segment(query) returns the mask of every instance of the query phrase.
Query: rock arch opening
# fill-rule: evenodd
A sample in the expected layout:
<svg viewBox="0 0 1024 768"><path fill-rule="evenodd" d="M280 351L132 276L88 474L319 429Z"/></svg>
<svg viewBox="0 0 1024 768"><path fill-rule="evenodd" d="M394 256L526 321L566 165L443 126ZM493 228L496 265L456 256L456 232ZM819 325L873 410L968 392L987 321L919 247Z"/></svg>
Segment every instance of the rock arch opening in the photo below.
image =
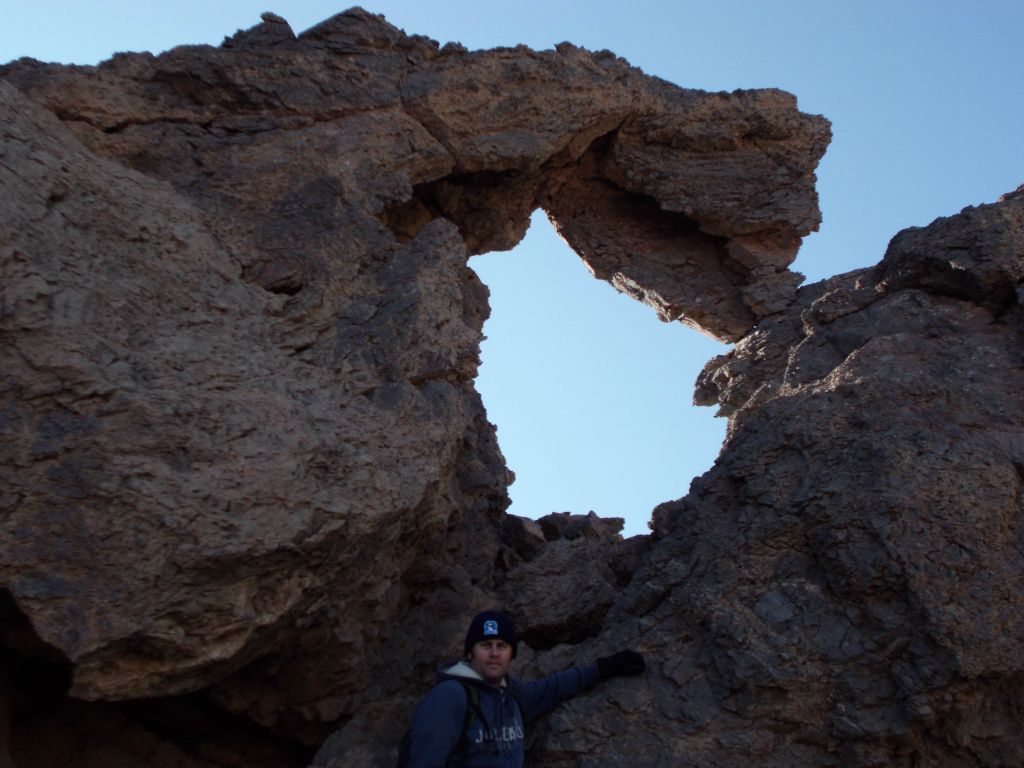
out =
<svg viewBox="0 0 1024 768"><path fill-rule="evenodd" d="M691 405L692 386L702 365L726 346L677 323L659 323L649 310L593 278L557 234L543 211L534 212L527 236L511 252L482 254L469 262L490 291L491 315L485 326L481 368L476 382L491 421L497 426L499 444L516 479L510 489L511 513L531 517L565 511L625 518L624 536L645 533L650 512L657 503L684 495L691 479L712 464L724 438L725 422L713 418L712 410Z"/></svg>
<svg viewBox="0 0 1024 768"><path fill-rule="evenodd" d="M413 248L427 225L442 219L456 226L467 254L481 267L503 258L483 255L518 247L533 220L547 234L549 251L574 250L591 273L625 295L650 306L667 325L660 331L682 333L675 320L719 342L737 341L761 318L786 308L801 277L786 268L795 255L802 234L816 224L816 212L798 223L787 205L796 202L807 212L806 175L794 168L774 171L785 189L766 194L764 189L726 190L727 180L750 162L752 148L787 139L787 132L722 116L720 141L663 133L657 120L608 117L568 138L562 147L531 158L531 140L505 131L460 148L463 138L437 126L436 106L412 100L405 106L456 159L451 172L413 185L410 194L384 207L378 217L404 248ZM647 347L623 329L605 328L608 346L581 368L578 354L597 345L598 335L567 341L543 363L527 351L480 373L478 381L493 419L504 431L501 441L512 469L520 473L520 486L511 490L516 513L537 516L564 509L630 518L629 533L643 533L646 516L657 503L686 494L689 480L710 464L721 446L724 425L711 423L711 413L666 424L665 417L682 414L701 365L724 349L712 342L664 341L659 361L640 359ZM557 318L539 327L540 308L556 309L580 290L590 295L586 302L616 301L615 294L589 280L577 266L578 286L542 300L538 295L546 285L539 264L504 256L510 278L522 284L520 306L511 316L529 318L531 345L550 340ZM663 457L691 453L695 457L670 477L647 483L660 458L647 464L639 456ZM544 500L525 490L524 470L542 487L577 486L578 492ZM665 164L667 155L704 155L682 174L674 177ZM569 368L517 396L514 382L533 382L532 366L552 371ZM526 403L549 402L558 390L567 393L557 414L531 413ZM651 316L638 305L622 301L621 316L646 325ZM638 511L628 492L609 490L630 483L651 489ZM613 451L629 460L597 468L594 446ZM664 414L654 414L652 392L666 386ZM602 479L605 490L586 493L587 476ZM536 462L534 456L557 452L560 461ZM471 303L486 317L486 302L480 297ZM501 346L520 348L511 331ZM499 322L491 312L491 350ZM646 438L637 422L652 425ZM482 281L493 286L500 270ZM572 447L574 434L587 446ZM564 438L552 452L554 434ZM645 451L625 448L647 443ZM596 434L596 424L612 427ZM470 292L475 278L466 276Z"/></svg>

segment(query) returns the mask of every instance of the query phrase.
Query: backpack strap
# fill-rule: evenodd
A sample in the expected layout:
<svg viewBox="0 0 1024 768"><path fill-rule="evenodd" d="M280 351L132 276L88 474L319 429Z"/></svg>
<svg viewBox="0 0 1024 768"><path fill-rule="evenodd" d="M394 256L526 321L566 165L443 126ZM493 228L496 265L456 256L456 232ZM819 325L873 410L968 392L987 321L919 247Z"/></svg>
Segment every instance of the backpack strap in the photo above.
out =
<svg viewBox="0 0 1024 768"><path fill-rule="evenodd" d="M466 741L468 737L468 731L474 719L478 719L484 729L484 735L485 741L490 734L491 727L480 706L480 693L476 686L462 680L457 680L466 693L467 701L467 706L460 737L460 741ZM492 739L491 748L497 754L498 748L496 743Z"/></svg>
<svg viewBox="0 0 1024 768"><path fill-rule="evenodd" d="M474 686L460 680L459 682L465 692L467 699L467 706L462 728L462 733L466 734L475 717L480 720L483 725L489 728L487 721L482 712L480 704L480 699L479 690Z"/></svg>

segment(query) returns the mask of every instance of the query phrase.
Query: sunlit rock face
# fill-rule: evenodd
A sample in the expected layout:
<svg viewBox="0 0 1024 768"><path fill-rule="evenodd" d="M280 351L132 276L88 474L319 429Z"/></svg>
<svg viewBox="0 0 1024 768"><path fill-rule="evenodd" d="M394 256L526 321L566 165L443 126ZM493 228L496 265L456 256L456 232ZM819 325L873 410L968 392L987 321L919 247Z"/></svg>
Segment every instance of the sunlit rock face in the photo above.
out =
<svg viewBox="0 0 1024 768"><path fill-rule="evenodd" d="M532 730L531 765L992 765L1024 763L1014 721L1021 685L1021 311L1022 198L1016 196L897 236L879 267L799 289L787 266L819 218L812 172L830 137L826 120L797 112L794 97L778 91L690 92L646 76L606 51L509 49L476 52L411 36L356 8L298 36L276 15L219 46L120 55L94 69L19 61L0 68L0 425L3 474L0 498L0 721L0 763L136 766L390 766L408 712L477 609L501 603L519 616L525 644L516 665L529 677L629 644L651 660L646 679L609 682ZM621 541L615 521L558 514L536 523L505 515L509 475L473 385L488 294L465 264L471 254L515 246L539 206L596 275L674 319L738 345L705 369L696 396L730 417L730 436L716 467L655 512L652 535Z"/></svg>

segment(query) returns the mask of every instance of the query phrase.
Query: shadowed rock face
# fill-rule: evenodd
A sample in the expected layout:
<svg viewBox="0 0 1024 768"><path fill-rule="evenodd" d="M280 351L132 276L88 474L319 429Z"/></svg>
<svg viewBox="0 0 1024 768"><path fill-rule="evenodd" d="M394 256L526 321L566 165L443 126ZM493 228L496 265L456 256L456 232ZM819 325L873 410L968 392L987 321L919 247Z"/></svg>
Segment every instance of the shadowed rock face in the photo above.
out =
<svg viewBox="0 0 1024 768"><path fill-rule="evenodd" d="M296 36L276 15L216 47L181 47L160 56L122 54L94 69L17 61L0 69L0 323L2 468L0 721L0 759L35 768L72 757L78 765L388 766L409 710L475 610L500 603L520 617L525 644L516 665L527 678L627 645L647 653L652 669L642 681L614 681L553 714L532 732L531 764L551 767L651 765L1012 765L1024 762L1018 722L1023 676L1021 489L1024 481L1020 286L1024 200L1019 194L896 236L880 266L802 288L787 266L818 219L812 172L830 137L826 120L802 114L782 91L694 92L647 77L613 55L576 49L471 51L409 36L357 8ZM730 435L718 463L682 497L655 510L652 535L621 541L616 522L558 514L536 523L505 515L509 475L473 384L488 293L465 264L470 254L513 247L540 206L596 275L657 310L737 346L706 366L696 397L730 417Z"/></svg>

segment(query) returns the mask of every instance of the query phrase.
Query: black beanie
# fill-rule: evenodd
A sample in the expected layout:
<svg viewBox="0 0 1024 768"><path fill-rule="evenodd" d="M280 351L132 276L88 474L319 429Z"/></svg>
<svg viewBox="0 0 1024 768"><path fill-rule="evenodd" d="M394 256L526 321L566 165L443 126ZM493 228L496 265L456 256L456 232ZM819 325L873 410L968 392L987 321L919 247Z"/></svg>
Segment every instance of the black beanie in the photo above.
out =
<svg viewBox="0 0 1024 768"><path fill-rule="evenodd" d="M477 614L472 620L466 635L464 645L465 655L470 655L472 647L478 642L488 639L497 638L506 641L512 648L513 659L516 655L518 640L514 622L508 615L500 611L490 610Z"/></svg>

